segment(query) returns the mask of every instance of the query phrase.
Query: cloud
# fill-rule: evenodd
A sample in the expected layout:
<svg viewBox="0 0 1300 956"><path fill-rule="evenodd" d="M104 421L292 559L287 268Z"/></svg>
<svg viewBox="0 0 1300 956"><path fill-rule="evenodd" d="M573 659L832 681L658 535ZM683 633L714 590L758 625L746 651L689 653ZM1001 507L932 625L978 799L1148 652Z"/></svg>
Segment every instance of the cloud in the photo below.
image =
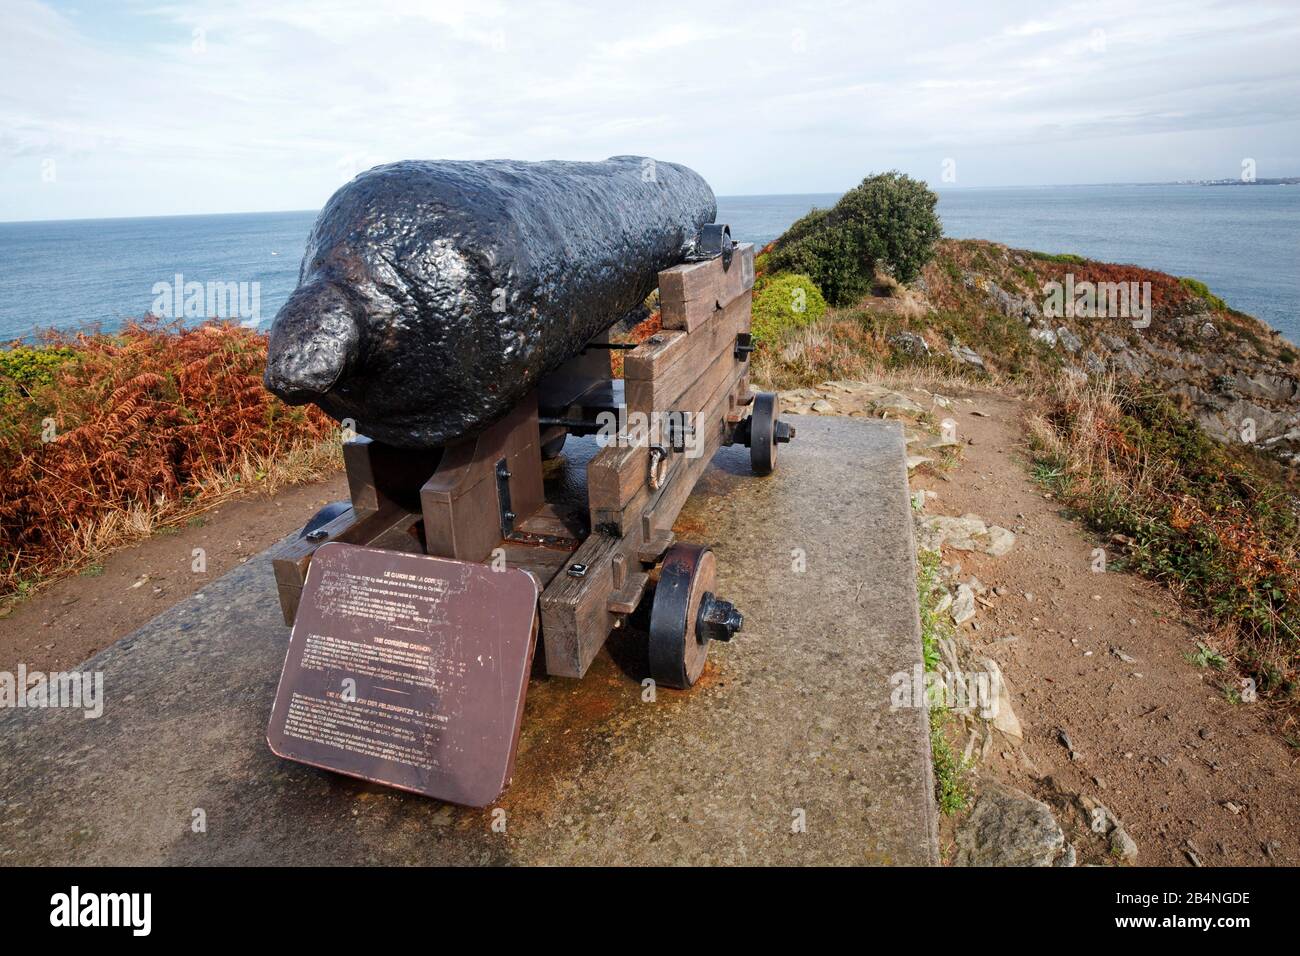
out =
<svg viewBox="0 0 1300 956"><path fill-rule="evenodd" d="M1046 21L1036 20L1031 20L1008 27L1003 31L1006 36L1019 38L1052 32L1061 28L1057 25Z"/></svg>
<svg viewBox="0 0 1300 956"><path fill-rule="evenodd" d="M1300 172L1300 72L1295 63L1300 24L1287 4L1068 2L934 3L749 3L743 8L663 0L652 11L600 2L409 2L143 0L112 10L10 0L0 47L0 219L318 207L334 189L365 165L405 158L594 158L639 152L694 165L723 193L820 191L844 188L871 171L895 166L935 180L946 157L980 177L961 184L1168 179L1213 175L1230 155L1271 155L1294 164L1275 176ZM1217 135L1200 155L1169 149L1173 136ZM56 182L40 179L48 162L58 165Z"/></svg>

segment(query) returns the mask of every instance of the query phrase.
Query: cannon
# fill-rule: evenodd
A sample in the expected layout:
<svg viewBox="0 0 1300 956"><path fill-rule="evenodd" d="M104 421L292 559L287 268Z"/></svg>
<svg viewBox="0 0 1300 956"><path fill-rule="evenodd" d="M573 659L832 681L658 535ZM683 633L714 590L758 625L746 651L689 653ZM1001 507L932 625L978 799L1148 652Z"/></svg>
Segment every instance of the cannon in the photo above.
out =
<svg viewBox="0 0 1300 956"><path fill-rule="evenodd" d="M350 420L366 436L403 448L439 447L476 434L505 414L541 379L643 300L655 287L657 273L689 256L702 225L714 222L716 206L712 191L699 175L679 165L626 155L601 162L401 162L377 167L356 177L329 200L310 234L296 289L272 322L265 385L289 404L314 403L338 420Z"/></svg>
<svg viewBox="0 0 1300 956"><path fill-rule="evenodd" d="M717 592L716 557L707 546L677 541L673 528L679 512L720 446L746 444L754 473L767 476L795 430L780 419L778 396L749 388L754 250L716 222L712 190L689 168L621 156L602 163L398 163L364 173L331 199L312 232L297 290L275 320L266 375L267 385L290 401L312 401L360 432L342 446L350 498L322 510L272 556L284 621L294 625L312 580L313 556L326 547L337 570L338 547L440 559L430 574L462 578L459 569L509 570L536 592L533 641L546 674L580 679L610 635L650 599L646 636L649 674L659 685L688 690L703 672L710 643L729 640L743 627L743 614ZM300 628L295 626L268 737L276 753L457 802L484 805L508 784L527 680L495 676L483 685L508 698L478 742L472 770L434 769L324 761L320 740L303 752L284 732L293 689L290 671L301 663ZM609 327L657 287L661 328L639 341L615 342ZM485 648L464 679L473 680L485 658L503 654L492 600L485 599L467 616L484 615ZM449 594L491 593L491 577L454 586ZM611 355L621 354L622 376L612 375ZM307 630L321 629L315 606Z"/></svg>

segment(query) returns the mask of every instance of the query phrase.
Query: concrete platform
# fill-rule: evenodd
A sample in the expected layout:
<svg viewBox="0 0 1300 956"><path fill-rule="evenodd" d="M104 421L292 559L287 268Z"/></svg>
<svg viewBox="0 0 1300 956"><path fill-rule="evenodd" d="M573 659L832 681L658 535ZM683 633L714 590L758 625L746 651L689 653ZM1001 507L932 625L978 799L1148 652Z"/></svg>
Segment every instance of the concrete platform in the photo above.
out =
<svg viewBox="0 0 1300 956"><path fill-rule="evenodd" d="M83 669L104 671L106 707L97 721L70 710L0 710L0 864L933 864L938 857L926 714L916 709L889 710L890 676L921 661L912 534L901 427L835 418L799 418L797 442L785 447L775 475L753 478L743 447L721 451L676 525L679 539L713 542L718 557L719 591L746 612L746 628L731 645L714 645L704 677L690 693L660 689L654 702L642 701L645 654L636 626L615 636L582 682L536 676L531 682L514 782L494 809L462 809L279 760L269 752L263 736L287 641L266 557L251 561L93 658ZM806 571L793 570L794 548L806 554ZM198 809L207 832L193 832Z"/></svg>

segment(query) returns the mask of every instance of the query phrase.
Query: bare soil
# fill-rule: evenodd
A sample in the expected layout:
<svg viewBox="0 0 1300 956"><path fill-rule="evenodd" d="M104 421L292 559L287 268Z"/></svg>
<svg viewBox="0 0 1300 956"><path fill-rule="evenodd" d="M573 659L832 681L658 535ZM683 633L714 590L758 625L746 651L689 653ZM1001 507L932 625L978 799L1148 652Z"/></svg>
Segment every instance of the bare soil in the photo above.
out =
<svg viewBox="0 0 1300 956"><path fill-rule="evenodd" d="M112 554L96 572L70 576L12 606L0 622L0 670L14 673L21 662L31 671L69 669L128 634L163 611L303 525L320 506L347 497L346 481L341 473L323 482L296 486L271 497L240 498L202 515L202 523L183 527ZM203 549L207 570L196 572L194 550Z"/></svg>
<svg viewBox="0 0 1300 956"><path fill-rule="evenodd" d="M1231 703L1225 690L1237 683L1234 675L1189 661L1204 630L1162 587L1124 571L1094 572L1093 550L1105 543L1093 539L1030 477L1024 423L1033 410L1028 402L987 391L971 391L946 414L956 419L962 462L944 475L915 475L912 486L933 490L940 496L926 507L929 513L956 515L972 512L1018 533L1014 549L1002 558L969 552L945 552L945 562L961 564L961 581L973 574L990 590L974 621L962 625L976 649L1000 664L1025 734L1023 745L998 746L977 772L1024 790L1053 805L1068 832L1070 795L1083 794L1109 807L1138 845L1140 865L1192 865L1193 854L1205 865L1295 865L1300 862L1300 755L1268 727L1264 703ZM1084 839L1076 841L1081 861L1101 862ZM945 820L945 844L951 845L954 821ZM1072 745L1073 757L1063 742L1062 729Z"/></svg>

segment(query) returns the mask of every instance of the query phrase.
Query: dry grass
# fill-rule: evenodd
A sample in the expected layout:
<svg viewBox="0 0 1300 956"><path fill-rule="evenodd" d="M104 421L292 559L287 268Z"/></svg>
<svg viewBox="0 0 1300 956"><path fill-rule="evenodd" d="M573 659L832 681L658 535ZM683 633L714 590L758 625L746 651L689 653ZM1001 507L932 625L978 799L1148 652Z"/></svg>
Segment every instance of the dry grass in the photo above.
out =
<svg viewBox="0 0 1300 956"><path fill-rule="evenodd" d="M843 313L835 310L813 325L787 331L771 343L767 343L752 356L751 375L754 381L775 389L787 389L805 386L828 380L860 380L868 378L871 371L882 366L889 354L889 349L874 332L858 322L843 317Z"/></svg>
<svg viewBox="0 0 1300 956"><path fill-rule="evenodd" d="M339 441L332 438L319 441L302 440L273 457L260 454L245 455L237 465L215 475L189 498L136 502L75 526L68 547L61 555L62 560L36 582L27 584L22 591L30 593L62 577L101 562L109 554L171 528L187 523L237 498L253 495L270 496L287 487L322 480L337 470L342 464Z"/></svg>
<svg viewBox="0 0 1300 956"><path fill-rule="evenodd" d="M1066 463L1072 477L1083 488L1090 488L1099 482L1107 485L1120 478L1096 436L1110 431L1121 415L1114 378L1109 377L1084 383L1071 376L1063 376L1045 386L1040 393L1051 398L1054 405L1068 405L1074 409L1074 427L1062 431L1044 414L1035 414L1029 421L1030 438L1046 457Z"/></svg>
<svg viewBox="0 0 1300 956"><path fill-rule="evenodd" d="M1160 395L1136 393L1107 379L1087 383L1063 376L1048 389L1043 412L1028 422L1038 477L1101 533L1129 567L1164 584L1188 606L1205 615L1213 635L1206 643L1239 665L1261 692L1294 706L1300 695L1300 502L1289 487L1269 477L1241 451L1218 445Z"/></svg>
<svg viewBox="0 0 1300 956"><path fill-rule="evenodd" d="M751 377L755 385L766 389L785 390L816 385L828 381L866 381L892 388L920 387L932 391L956 391L974 384L1004 389L1012 386L1002 375L977 373L958 363L943 359L915 362L900 362L883 334L860 320L861 310L835 310L814 325L788 331L775 342L762 347L752 356Z"/></svg>
<svg viewBox="0 0 1300 956"><path fill-rule="evenodd" d="M13 345L0 358L0 599L26 593L48 581L101 559L106 553L190 518L248 490L270 493L287 484L320 478L340 464L338 427L317 409L286 407L262 387L266 337L232 324L210 323L191 328L149 321L129 324L115 334L50 335L40 347Z"/></svg>

